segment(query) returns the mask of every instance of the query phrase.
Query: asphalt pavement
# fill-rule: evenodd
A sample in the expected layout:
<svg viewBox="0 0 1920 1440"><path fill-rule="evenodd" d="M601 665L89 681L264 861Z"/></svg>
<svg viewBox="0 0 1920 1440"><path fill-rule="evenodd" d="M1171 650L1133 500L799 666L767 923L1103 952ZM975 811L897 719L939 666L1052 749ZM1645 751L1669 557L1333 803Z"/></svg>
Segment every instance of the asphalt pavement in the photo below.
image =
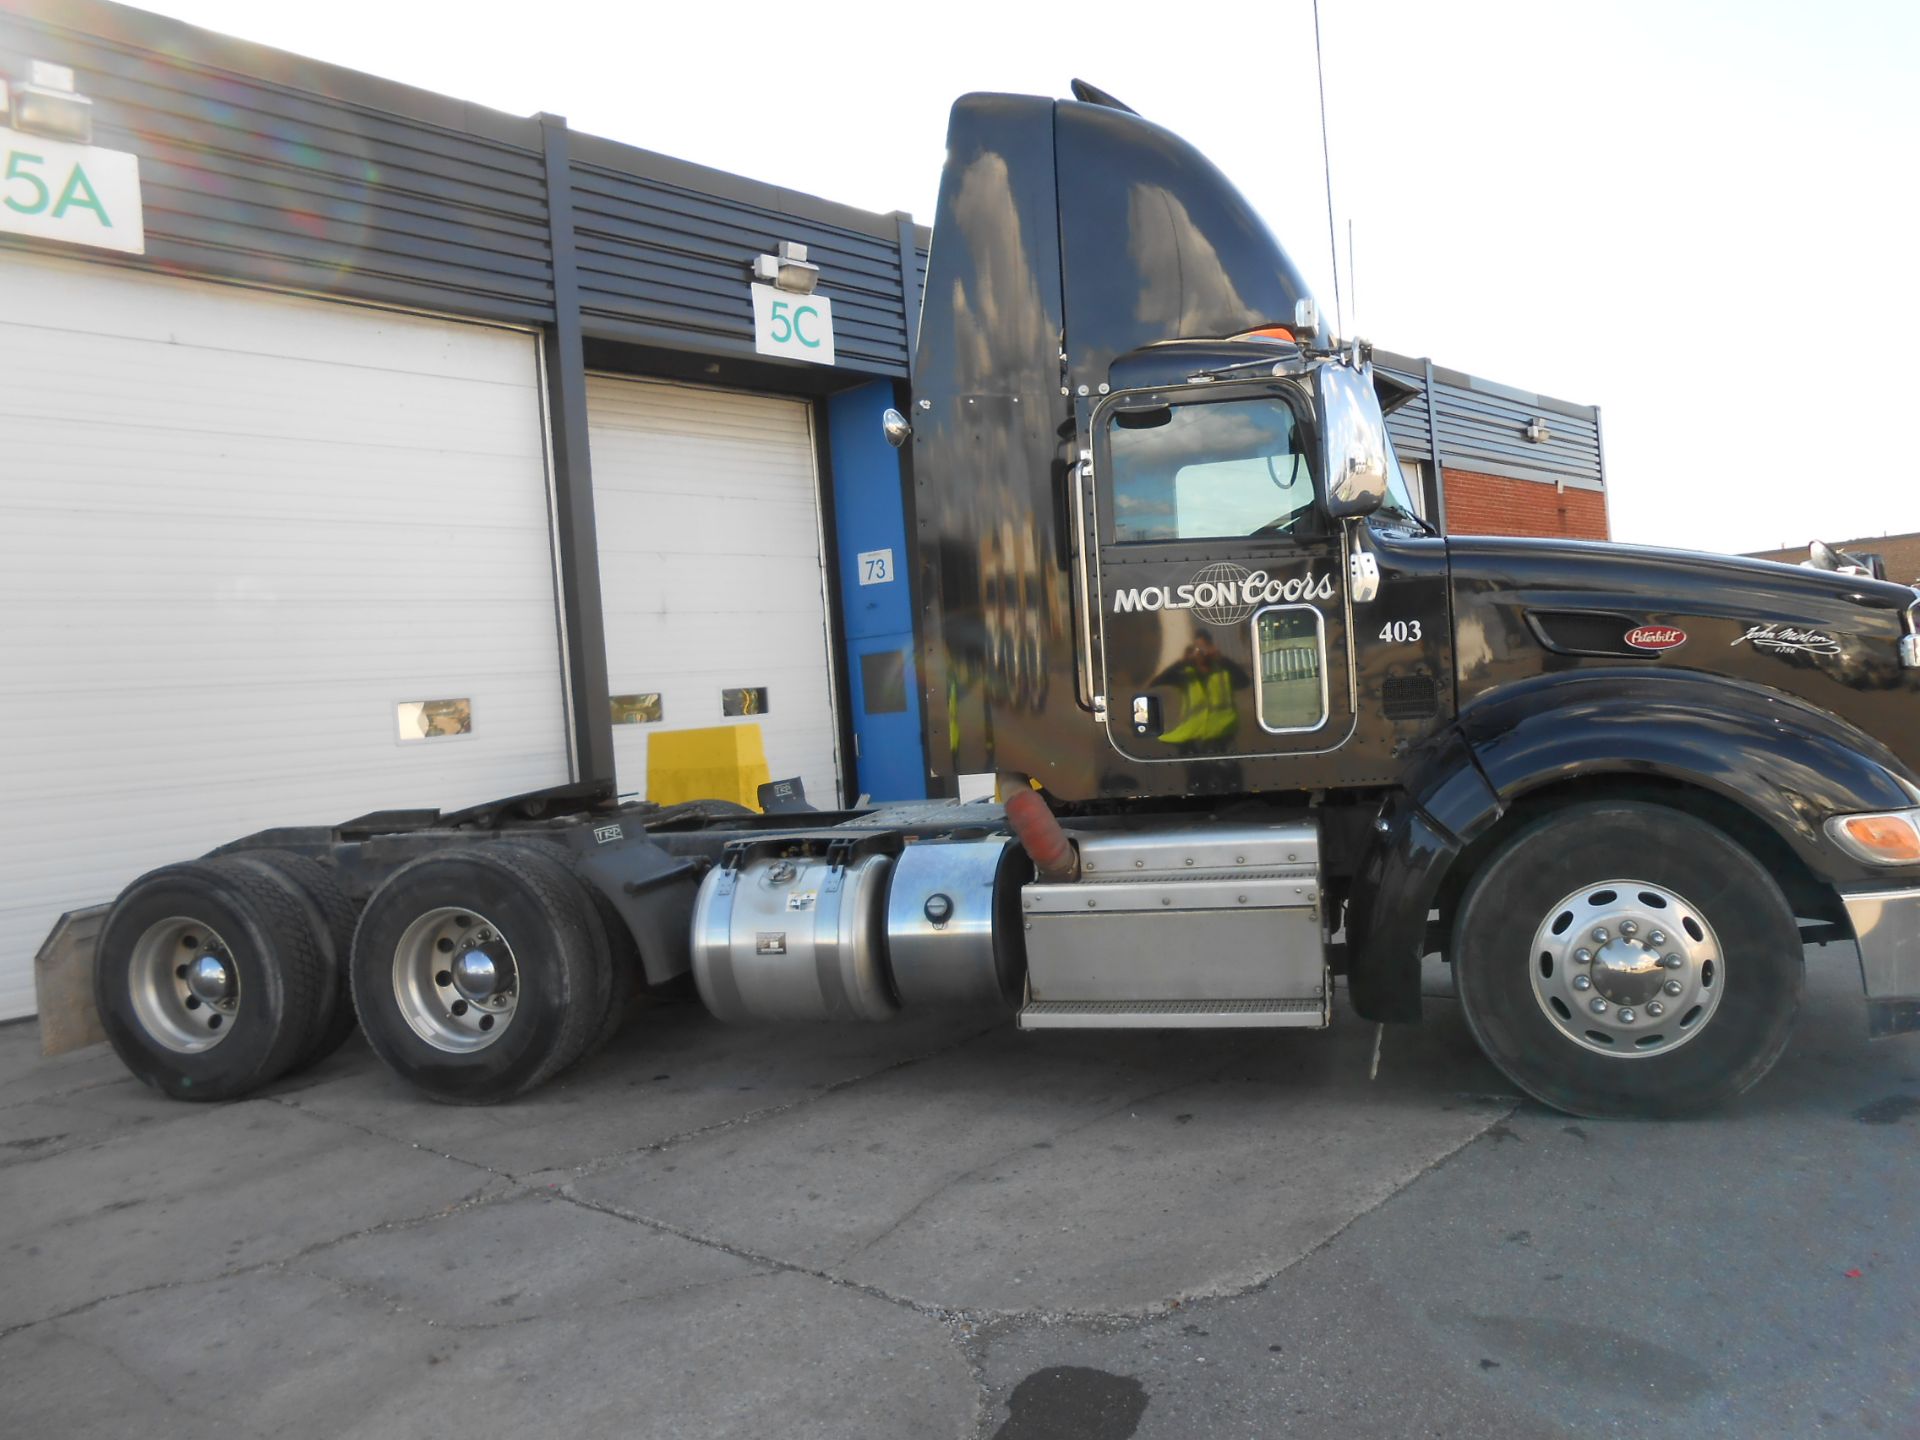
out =
<svg viewBox="0 0 1920 1440"><path fill-rule="evenodd" d="M31 1025L0 1026L0 1408L8 1436L567 1437L992 1437L996 1440L1313 1436L1920 1436L1920 1037L1868 1044L1852 948L1809 951L1809 1002L1796 1040L1774 1075L1724 1113L1686 1123L1577 1122L1520 1099L1476 1053L1436 968L1426 1025L1387 1030L1370 1080L1375 1030L1343 1011L1329 1033L1018 1034L1007 1025L932 1023L760 1030L723 1027L689 1004L647 1010L600 1056L518 1105L454 1110L415 1098L359 1045L247 1102L205 1107L165 1101L131 1080L103 1047L43 1061Z"/></svg>

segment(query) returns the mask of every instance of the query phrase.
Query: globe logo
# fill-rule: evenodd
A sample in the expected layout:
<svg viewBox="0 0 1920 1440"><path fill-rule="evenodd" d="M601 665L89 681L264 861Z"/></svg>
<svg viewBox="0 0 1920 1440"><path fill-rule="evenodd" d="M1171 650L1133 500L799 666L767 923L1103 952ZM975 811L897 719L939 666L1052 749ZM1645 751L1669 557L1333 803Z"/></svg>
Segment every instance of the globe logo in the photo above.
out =
<svg viewBox="0 0 1920 1440"><path fill-rule="evenodd" d="M1215 562L1204 567L1194 577L1195 602L1191 612L1210 626L1232 626L1244 620L1253 612L1254 605L1245 600L1244 583L1249 577L1249 570L1230 562Z"/></svg>

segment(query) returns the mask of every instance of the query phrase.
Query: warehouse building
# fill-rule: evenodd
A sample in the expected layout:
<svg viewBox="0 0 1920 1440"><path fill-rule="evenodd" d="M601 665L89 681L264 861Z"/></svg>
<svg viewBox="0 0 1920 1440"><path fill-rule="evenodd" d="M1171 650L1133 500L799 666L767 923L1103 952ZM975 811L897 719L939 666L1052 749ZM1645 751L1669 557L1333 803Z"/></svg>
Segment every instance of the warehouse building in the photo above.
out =
<svg viewBox="0 0 1920 1440"><path fill-rule="evenodd" d="M654 800L725 794L752 803L754 778L797 777L816 803L924 795L952 778L928 774L916 671L910 492L878 417L906 393L930 234L905 214L875 215L572 131L559 116L513 117L94 0L0 0L0 406L6 455L0 478L0 788L0 1019L34 1010L31 956L61 911L102 902L139 871L274 823L328 823L394 805L452 808L558 785L606 783ZM1437 517L1604 534L1598 414L1390 356L1423 396L1394 416L1395 437ZM1521 486L1483 516L1485 486Z"/></svg>

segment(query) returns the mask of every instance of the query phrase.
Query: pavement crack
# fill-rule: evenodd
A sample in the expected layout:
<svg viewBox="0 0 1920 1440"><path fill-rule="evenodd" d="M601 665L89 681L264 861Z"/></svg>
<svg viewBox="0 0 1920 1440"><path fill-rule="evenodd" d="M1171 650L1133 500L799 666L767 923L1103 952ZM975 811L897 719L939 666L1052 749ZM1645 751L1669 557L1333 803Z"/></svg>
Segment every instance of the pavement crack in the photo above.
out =
<svg viewBox="0 0 1920 1440"><path fill-rule="evenodd" d="M177 1277L100 1295L46 1315L0 1327L0 1343L19 1333L80 1316L101 1306L136 1297L196 1286L215 1284L267 1271L284 1271L300 1261L335 1246L380 1233L403 1230L442 1219L465 1210L495 1203L520 1193L516 1188L491 1194L484 1189L424 1214L378 1223L312 1243L284 1255L278 1255L205 1274Z"/></svg>
<svg viewBox="0 0 1920 1440"><path fill-rule="evenodd" d="M928 1205L968 1179L1030 1149L1033 1143L1029 1140L1012 1146L944 1179L912 1204L909 1209L877 1235L857 1245L835 1262L836 1266L845 1266L876 1247L903 1227ZM1242 1060L1251 1044L1238 1047L1216 1066L1161 1087L1124 1098L1112 1106L1078 1122L1047 1134L1049 1142L1068 1138L1124 1112L1181 1090L1206 1083Z"/></svg>
<svg viewBox="0 0 1920 1440"><path fill-rule="evenodd" d="M698 1138L793 1113L816 1104L842 1092L957 1051L1003 1028L996 1024L972 1032L946 1044L826 1084L806 1094L780 1104L768 1106L687 1129L633 1148L594 1158L558 1172L582 1180L643 1155L654 1154Z"/></svg>
<svg viewBox="0 0 1920 1440"><path fill-rule="evenodd" d="M797 1274L871 1297L924 1316L945 1322L965 1312L923 1302L816 1268L754 1250L601 1201L587 1199L573 1192L570 1185L560 1185L547 1192L569 1204L721 1253L768 1271Z"/></svg>
<svg viewBox="0 0 1920 1440"><path fill-rule="evenodd" d="M271 1094L252 1097L256 1100L276 1105L314 1121L331 1124L366 1137L398 1145L473 1169L495 1178L516 1183L521 1177L450 1152L424 1146L400 1136L387 1133L366 1125L334 1115L314 1111L298 1104L286 1095Z"/></svg>
<svg viewBox="0 0 1920 1440"><path fill-rule="evenodd" d="M748 1283L772 1272L762 1269L712 1279L691 1281L661 1289L631 1294L588 1305L570 1305L563 1311L519 1314L488 1321L464 1321L440 1319L426 1313L422 1302L410 1302L381 1289L373 1282L354 1279L287 1264L286 1272L328 1285L347 1298L376 1302L395 1316L416 1322L430 1329L460 1334L477 1334L546 1322L565 1322L579 1317L608 1313L639 1304L653 1304L704 1291Z"/></svg>

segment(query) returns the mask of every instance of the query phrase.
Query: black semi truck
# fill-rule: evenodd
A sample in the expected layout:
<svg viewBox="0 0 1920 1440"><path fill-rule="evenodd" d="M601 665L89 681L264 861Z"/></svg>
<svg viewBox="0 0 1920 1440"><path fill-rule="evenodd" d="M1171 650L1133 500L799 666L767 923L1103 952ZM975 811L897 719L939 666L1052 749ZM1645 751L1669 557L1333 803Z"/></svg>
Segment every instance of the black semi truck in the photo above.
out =
<svg viewBox="0 0 1920 1440"><path fill-rule="evenodd" d="M1418 516L1389 445L1383 414L1405 398L1357 342L1334 340L1285 252L1227 180L1190 145L1078 82L1073 100L971 94L953 107L910 406L887 417L888 438L910 447L927 743L937 777L993 772L1004 801L800 814L618 802L610 787L574 786L451 814L388 811L330 829L271 830L139 878L115 902L95 952L96 1001L114 1046L138 1076L183 1100L238 1097L331 1051L357 1020L378 1056L431 1098L468 1104L512 1099L574 1062L625 1018L637 992L688 988L726 1020L885 1020L905 1010L1005 1012L1022 1028L1326 1027L1338 975L1357 1014L1376 1023L1418 1021L1422 956L1449 959L1466 1021L1492 1061L1531 1096L1577 1115L1672 1115L1720 1103L1763 1077L1789 1043L1809 939L1857 942L1873 1036L1920 1028L1920 591L1854 573L1625 546L1437 536Z"/></svg>

